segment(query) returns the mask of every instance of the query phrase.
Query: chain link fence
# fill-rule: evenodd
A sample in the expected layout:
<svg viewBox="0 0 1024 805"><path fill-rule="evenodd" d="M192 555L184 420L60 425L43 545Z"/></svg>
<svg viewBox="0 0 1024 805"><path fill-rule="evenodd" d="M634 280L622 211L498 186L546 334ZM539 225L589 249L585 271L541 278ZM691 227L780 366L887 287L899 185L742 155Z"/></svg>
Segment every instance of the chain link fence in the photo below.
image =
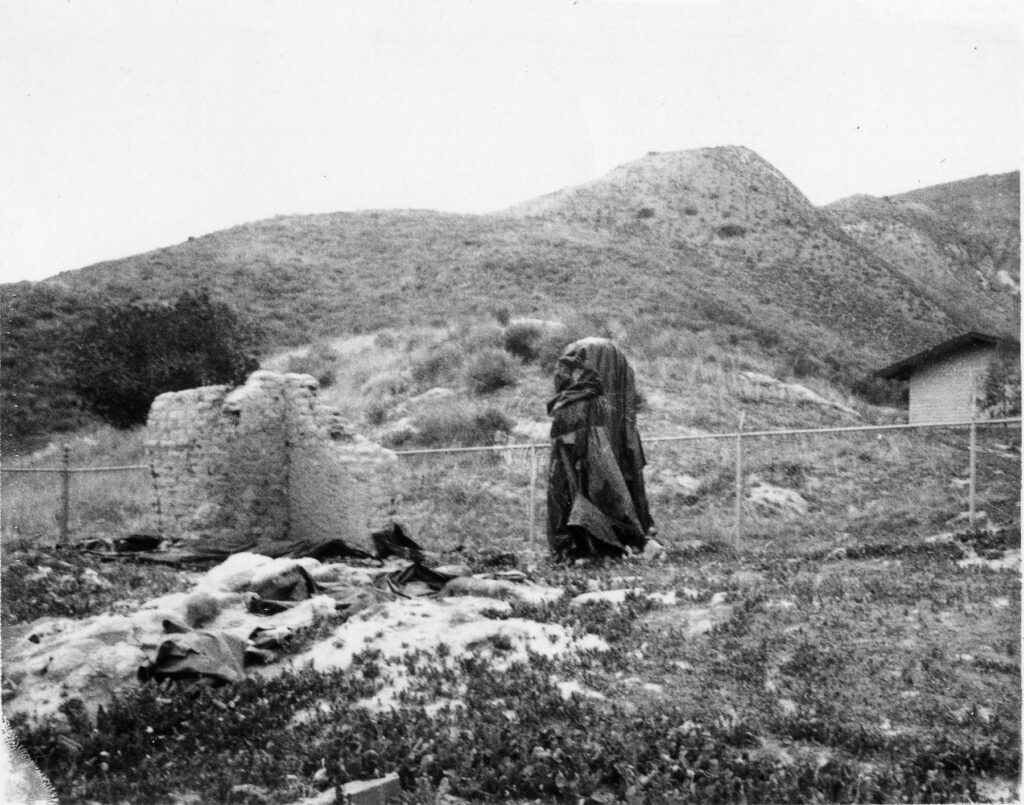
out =
<svg viewBox="0 0 1024 805"><path fill-rule="evenodd" d="M64 544L75 538L126 533L150 513L153 500L152 469L148 464L90 467L73 466L71 450L66 446L62 449L60 467L0 467L0 520L4 542L53 543L55 534L58 542Z"/></svg>
<svg viewBox="0 0 1024 805"><path fill-rule="evenodd" d="M647 491L662 543L669 545L685 539L732 545L786 548L821 540L903 540L987 525L1019 526L1021 489L1020 418L935 425L895 425L645 437ZM436 551L472 546L498 551L544 548L549 447L546 443L400 451L397 515L425 546ZM40 543L128 533L152 511L154 490L151 468L146 464L100 467L74 467L66 449L59 467L34 468L3 467L0 497L4 539Z"/></svg>
<svg viewBox="0 0 1024 805"><path fill-rule="evenodd" d="M645 438L647 492L661 541L668 546L683 540L786 550L819 543L914 540L942 533L992 525L1020 527L1020 418L946 424L874 426L705 434ZM545 545L546 491L549 447L543 444L399 452L404 462L400 515L427 544L447 548L482 543L497 551Z"/></svg>

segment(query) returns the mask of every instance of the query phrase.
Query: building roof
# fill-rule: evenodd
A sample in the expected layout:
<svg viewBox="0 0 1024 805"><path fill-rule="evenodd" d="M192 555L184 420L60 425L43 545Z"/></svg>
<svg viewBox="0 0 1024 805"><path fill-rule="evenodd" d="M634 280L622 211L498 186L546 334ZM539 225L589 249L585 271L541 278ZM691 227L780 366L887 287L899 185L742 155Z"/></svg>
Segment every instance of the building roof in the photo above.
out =
<svg viewBox="0 0 1024 805"><path fill-rule="evenodd" d="M917 368L936 361L958 351L975 346L988 346L1009 345L1019 349L1020 343L1014 339L972 331L947 340L901 360L875 372L875 376L886 379L907 380Z"/></svg>

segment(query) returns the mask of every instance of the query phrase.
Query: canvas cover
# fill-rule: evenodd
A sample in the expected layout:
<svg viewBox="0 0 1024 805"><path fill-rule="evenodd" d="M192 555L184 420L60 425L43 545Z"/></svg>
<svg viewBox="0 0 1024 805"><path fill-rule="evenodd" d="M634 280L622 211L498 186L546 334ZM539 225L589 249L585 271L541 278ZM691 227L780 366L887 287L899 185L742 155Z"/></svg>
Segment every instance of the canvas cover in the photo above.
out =
<svg viewBox="0 0 1024 805"><path fill-rule="evenodd" d="M555 397L547 404L552 420L552 446L548 486L548 541L552 552L562 555L615 554L642 550L653 526L644 486L643 471L646 462L636 424L637 396L634 373L623 353L608 339L586 338L569 345L561 355L555 375Z"/></svg>

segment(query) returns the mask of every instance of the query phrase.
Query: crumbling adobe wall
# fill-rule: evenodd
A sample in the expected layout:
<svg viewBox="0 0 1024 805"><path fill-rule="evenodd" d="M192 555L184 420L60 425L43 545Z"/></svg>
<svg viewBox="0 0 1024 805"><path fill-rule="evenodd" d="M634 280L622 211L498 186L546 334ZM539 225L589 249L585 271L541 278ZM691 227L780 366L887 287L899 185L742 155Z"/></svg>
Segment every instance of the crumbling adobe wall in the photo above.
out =
<svg viewBox="0 0 1024 805"><path fill-rule="evenodd" d="M216 550L257 550L273 555L299 551L327 539L340 538L356 546L366 546L368 532L383 527L391 520L396 456L389 451L347 430L336 411L317 402L317 382L311 376L260 371L252 374L245 385L231 392L227 386L213 386L160 395L152 404L147 425L146 448L155 470L154 513L159 531L165 536L195 539Z"/></svg>

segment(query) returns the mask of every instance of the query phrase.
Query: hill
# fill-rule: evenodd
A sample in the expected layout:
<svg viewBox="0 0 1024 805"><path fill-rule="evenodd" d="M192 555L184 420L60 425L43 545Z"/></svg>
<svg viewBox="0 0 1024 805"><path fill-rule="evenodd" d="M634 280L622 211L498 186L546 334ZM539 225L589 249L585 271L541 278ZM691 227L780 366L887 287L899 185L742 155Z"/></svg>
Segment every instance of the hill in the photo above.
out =
<svg viewBox="0 0 1024 805"><path fill-rule="evenodd" d="M1019 314L1018 174L973 179L881 200L859 197L817 209L775 168L749 149L733 146L648 155L587 184L570 188L485 216L411 210L281 216L194 238L173 246L64 273L41 283L3 286L5 343L24 344L25 338L10 338L13 326L34 326L19 299L45 293L71 299L168 300L201 286L264 326L270 347L304 344L317 337L467 322L504 315L586 320L590 329L622 339L641 333L701 334L729 353L734 362L775 366L779 375L816 376L849 389L866 390L864 379L875 367L963 330L1016 331ZM35 299L28 308L49 307Z"/></svg>
<svg viewBox="0 0 1024 805"><path fill-rule="evenodd" d="M884 198L857 196L833 203L824 209L853 240L915 280L929 286L946 307L956 307L978 322L990 321L996 328L1001 320L1012 321L1017 311L1020 275L1019 171L998 176L983 176Z"/></svg>
<svg viewBox="0 0 1024 805"><path fill-rule="evenodd" d="M455 316L480 316L500 299L516 313L549 317L582 310L628 321L643 317L682 328L699 322L738 327L761 343L764 323L779 333L767 341L793 341L802 347L834 341L854 347L842 358L864 363L889 358L961 328L1003 328L1017 297L1007 292L1003 305L959 303L976 279L954 255L942 263L942 283L916 267L938 262L933 253L906 267L900 253L880 251L836 206L818 210L777 170L747 148L725 147L651 155L615 170L597 182L561 191L498 214L474 216L421 211L386 211L279 217L200 237L163 249L62 274L55 279L74 291L87 290L123 298L168 298L202 283L266 323L275 342L298 343L316 335L369 330L395 322L429 324ZM976 205L973 245L966 256L993 249L984 238L991 206ZM933 212L935 233L953 229L963 217L949 190L950 204ZM1019 266L1003 265L1013 243L1006 235L993 275L1019 276ZM977 197L976 182L958 189L960 199ZM822 331L809 341L802 335L807 324ZM1019 197L1006 194L1006 207L1019 207ZM910 199L892 206L914 209Z"/></svg>

